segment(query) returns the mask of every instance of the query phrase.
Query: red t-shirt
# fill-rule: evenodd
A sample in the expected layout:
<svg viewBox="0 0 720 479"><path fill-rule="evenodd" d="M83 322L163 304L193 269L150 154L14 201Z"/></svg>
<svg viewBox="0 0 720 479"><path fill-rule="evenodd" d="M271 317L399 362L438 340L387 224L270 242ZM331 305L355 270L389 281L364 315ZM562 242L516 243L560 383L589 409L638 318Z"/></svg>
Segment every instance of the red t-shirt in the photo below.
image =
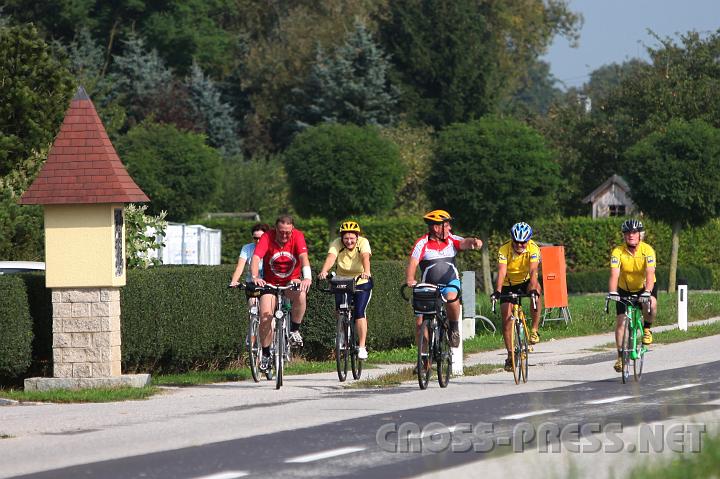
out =
<svg viewBox="0 0 720 479"><path fill-rule="evenodd" d="M301 278L301 265L299 257L301 253L307 253L307 248L304 234L299 230L293 229L289 239L282 248L276 241L277 232L273 229L264 234L260 239L255 249L254 254L263 260L263 279L270 284L277 286L284 286L293 279Z"/></svg>

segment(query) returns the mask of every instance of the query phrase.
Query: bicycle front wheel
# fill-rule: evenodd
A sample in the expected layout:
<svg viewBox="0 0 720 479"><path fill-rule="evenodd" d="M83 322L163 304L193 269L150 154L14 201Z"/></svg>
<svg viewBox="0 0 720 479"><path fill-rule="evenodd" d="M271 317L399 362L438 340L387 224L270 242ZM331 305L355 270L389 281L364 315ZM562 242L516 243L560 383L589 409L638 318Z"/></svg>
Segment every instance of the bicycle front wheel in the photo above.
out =
<svg viewBox="0 0 720 479"><path fill-rule="evenodd" d="M276 389L280 389L283 384L284 366L284 360L286 344L286 335L282 324L278 324L276 328L275 337L276 340L274 360L275 370Z"/></svg>
<svg viewBox="0 0 720 479"><path fill-rule="evenodd" d="M419 386L421 390L426 390L432 370L431 353L432 337L433 333L430 319L423 319L418 335L417 366L417 374Z"/></svg>
<svg viewBox="0 0 720 479"><path fill-rule="evenodd" d="M642 373L644 361L644 355L645 351L642 343L641 336L638 329L637 331L635 345L636 359L633 360L633 369L634 377L635 381L640 381Z"/></svg>
<svg viewBox="0 0 720 479"><path fill-rule="evenodd" d="M513 374L515 383L519 384L521 377L520 369L521 367L520 340L518 322L517 318L513 318L514 324L512 330L511 358Z"/></svg>
<svg viewBox="0 0 720 479"><path fill-rule="evenodd" d="M349 343L351 348L350 351L351 362L351 366L353 377L356 380L360 379L362 371L362 360L359 359L358 354L359 343L357 335L356 324L354 320L351 327L349 327L350 339Z"/></svg>
<svg viewBox="0 0 720 479"><path fill-rule="evenodd" d="M448 330L442 326L438 328L437 346L438 344L437 359L437 366L438 382L441 388L445 388L449 383L452 370L452 354L450 346L450 342L448 336Z"/></svg>
<svg viewBox="0 0 720 479"><path fill-rule="evenodd" d="M344 314L341 314L338 319L337 323L336 334L335 352L336 360L336 366L338 377L340 382L344 382L347 376L348 362L348 331L347 320Z"/></svg>
<svg viewBox="0 0 720 479"><path fill-rule="evenodd" d="M528 379L529 354L528 333L527 326L524 320L523 320L520 326L520 351L521 361L520 372L522 377L522 381L526 383Z"/></svg>
<svg viewBox="0 0 720 479"><path fill-rule="evenodd" d="M632 338L629 318L626 317L624 322L622 339L620 353L621 351L622 369L621 374L623 383L627 382L629 378L629 364L631 360L630 355L632 348L633 339Z"/></svg>
<svg viewBox="0 0 720 479"><path fill-rule="evenodd" d="M247 341L246 341L248 349L248 360L254 382L259 382L260 376L259 367L262 353L259 338L259 322L257 318L251 318L248 333Z"/></svg>

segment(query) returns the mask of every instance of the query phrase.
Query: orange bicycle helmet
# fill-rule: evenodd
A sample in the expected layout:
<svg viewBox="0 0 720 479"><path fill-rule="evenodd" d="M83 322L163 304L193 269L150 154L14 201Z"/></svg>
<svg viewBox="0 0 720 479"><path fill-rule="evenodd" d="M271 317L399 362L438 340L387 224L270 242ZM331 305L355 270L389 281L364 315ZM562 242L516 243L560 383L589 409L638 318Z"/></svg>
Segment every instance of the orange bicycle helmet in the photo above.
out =
<svg viewBox="0 0 720 479"><path fill-rule="evenodd" d="M345 221L340 224L339 232L341 235L348 232L357 233L355 234L360 235L361 230L359 224L354 221Z"/></svg>
<svg viewBox="0 0 720 479"><path fill-rule="evenodd" d="M440 224L451 221L452 219L451 215L447 211L443 210L434 210L429 212L423 216L424 221L429 225Z"/></svg>

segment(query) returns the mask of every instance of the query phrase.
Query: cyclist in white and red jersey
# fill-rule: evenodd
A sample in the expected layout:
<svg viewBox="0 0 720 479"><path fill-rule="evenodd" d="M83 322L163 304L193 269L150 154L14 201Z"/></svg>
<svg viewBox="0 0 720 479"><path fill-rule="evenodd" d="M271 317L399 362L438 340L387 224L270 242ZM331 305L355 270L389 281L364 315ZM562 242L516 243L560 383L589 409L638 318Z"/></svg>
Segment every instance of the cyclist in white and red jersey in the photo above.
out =
<svg viewBox="0 0 720 479"><path fill-rule="evenodd" d="M303 341L299 331L306 308L306 296L312 281L308 252L304 235L300 230L294 229L293 217L283 214L276 220L275 228L267 232L260 238L253 255L251 265L252 282L261 287L268 283L275 286L284 286L291 282L299 283L299 289L286 291L292 303L292 321L290 325L290 342L301 347ZM276 299L273 294L266 293L261 295L259 308L260 314L260 334L263 353L260 369L266 370L269 364L270 346L272 340L271 329L271 320L276 307L275 303ZM263 265L263 278L258 274L261 260Z"/></svg>
<svg viewBox="0 0 720 479"><path fill-rule="evenodd" d="M461 286L457 269L455 265L455 256L460 250L481 249L483 242L478 238L465 238L452 234L450 223L452 216L445 210L433 210L422 217L428 226L428 233L417 240L412 250L406 271L406 284L411 287L418 283L415 279L416 271L419 265L421 272L421 283L448 285L442 291L443 296L449 300L455 299ZM450 328L450 339L452 347L458 347L460 342L458 323L460 312L460 302L447 303L447 310ZM418 316L415 320L418 334L422 321L422 316Z"/></svg>

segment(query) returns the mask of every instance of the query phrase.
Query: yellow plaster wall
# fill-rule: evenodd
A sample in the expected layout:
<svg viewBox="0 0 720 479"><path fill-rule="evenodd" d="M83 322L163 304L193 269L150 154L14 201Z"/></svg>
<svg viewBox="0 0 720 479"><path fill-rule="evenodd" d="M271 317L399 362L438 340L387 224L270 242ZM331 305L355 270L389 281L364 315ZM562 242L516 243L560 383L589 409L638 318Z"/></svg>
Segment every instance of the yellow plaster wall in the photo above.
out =
<svg viewBox="0 0 720 479"><path fill-rule="evenodd" d="M44 206L46 261L46 288L63 287L87 287L124 286L126 282L125 267L121 276L116 276L115 261L114 212L115 208L122 208L123 204L91 204L87 205L48 205ZM125 233L123 228L122 252L124 264L124 253Z"/></svg>

